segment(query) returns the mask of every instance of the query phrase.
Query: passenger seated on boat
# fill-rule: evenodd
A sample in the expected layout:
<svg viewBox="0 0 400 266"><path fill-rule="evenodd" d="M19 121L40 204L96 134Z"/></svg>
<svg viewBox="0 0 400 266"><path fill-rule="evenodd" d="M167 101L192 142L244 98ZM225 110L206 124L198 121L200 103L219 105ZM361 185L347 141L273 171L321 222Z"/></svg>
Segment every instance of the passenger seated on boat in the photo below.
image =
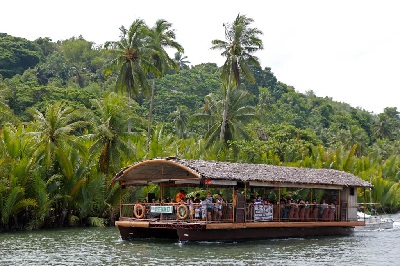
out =
<svg viewBox="0 0 400 266"><path fill-rule="evenodd" d="M290 200L289 209L289 220L293 220L294 218L295 205L294 200Z"/></svg>
<svg viewBox="0 0 400 266"><path fill-rule="evenodd" d="M305 214L304 218L306 221L309 220L310 216L310 213L311 207L308 200L307 201L306 199L304 208L305 210Z"/></svg>
<svg viewBox="0 0 400 266"><path fill-rule="evenodd" d="M313 198L312 203L314 206L315 207L317 203L316 199L314 199Z"/></svg>
<svg viewBox="0 0 400 266"><path fill-rule="evenodd" d="M186 201L185 191L182 188L175 196L175 202L178 203L182 200L181 199L184 201Z"/></svg>
<svg viewBox="0 0 400 266"><path fill-rule="evenodd" d="M329 205L328 217L329 221L334 221L335 217L336 206L334 202L331 202L330 207Z"/></svg>
<svg viewBox="0 0 400 266"><path fill-rule="evenodd" d="M314 221L318 221L319 212L318 207L315 207L312 212L312 217Z"/></svg>
<svg viewBox="0 0 400 266"><path fill-rule="evenodd" d="M322 217L321 217L323 221L328 221L329 219L329 209L328 207L324 209L323 210Z"/></svg>
<svg viewBox="0 0 400 266"><path fill-rule="evenodd" d="M259 197L258 195L254 203L255 204L261 204L263 202L262 198L263 197L259 195Z"/></svg>
<svg viewBox="0 0 400 266"><path fill-rule="evenodd" d="M312 216L314 221L317 221L318 219L319 212L319 208L316 202L316 199L313 199L312 204Z"/></svg>
<svg viewBox="0 0 400 266"><path fill-rule="evenodd" d="M167 196L164 200L164 203L171 203L171 199L168 197Z"/></svg>
<svg viewBox="0 0 400 266"><path fill-rule="evenodd" d="M303 199L301 199L299 200L298 209L299 209L298 218L300 221L304 221L305 217L305 203Z"/></svg>
<svg viewBox="0 0 400 266"><path fill-rule="evenodd" d="M286 201L283 199L281 199L280 202L281 214L281 218L286 219L288 218L290 208L288 207L290 206L286 206Z"/></svg>
<svg viewBox="0 0 400 266"><path fill-rule="evenodd" d="M294 203L292 206L292 208L294 208L293 220L297 220L299 219L299 215L300 207L298 204Z"/></svg>
<svg viewBox="0 0 400 266"><path fill-rule="evenodd" d="M329 206L328 205L325 200L326 199L322 199L319 207L319 216L322 217L325 209Z"/></svg>

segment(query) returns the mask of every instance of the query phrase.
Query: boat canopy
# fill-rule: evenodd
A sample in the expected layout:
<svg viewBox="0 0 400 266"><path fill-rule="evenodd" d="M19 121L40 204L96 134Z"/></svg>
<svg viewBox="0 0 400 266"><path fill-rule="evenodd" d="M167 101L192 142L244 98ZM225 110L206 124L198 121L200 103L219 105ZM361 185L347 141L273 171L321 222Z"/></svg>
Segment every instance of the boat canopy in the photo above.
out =
<svg viewBox="0 0 400 266"><path fill-rule="evenodd" d="M370 183L352 174L332 169L323 169L303 168L258 164L223 162L199 160L190 160L180 159L176 157L150 159L135 163L123 169L113 178L112 183L119 182L120 185L144 185L152 183L173 183L177 185L183 184L190 185L196 185L203 184L211 186L235 186L239 183L246 183L250 186L259 187L300 187L338 189L344 187L373 187Z"/></svg>

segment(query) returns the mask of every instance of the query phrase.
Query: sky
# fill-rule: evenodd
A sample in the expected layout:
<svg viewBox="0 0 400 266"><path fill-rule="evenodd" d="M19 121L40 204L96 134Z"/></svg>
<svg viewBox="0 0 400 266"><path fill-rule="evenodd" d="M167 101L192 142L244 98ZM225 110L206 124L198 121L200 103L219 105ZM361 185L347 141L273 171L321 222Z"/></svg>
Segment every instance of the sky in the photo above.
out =
<svg viewBox="0 0 400 266"><path fill-rule="evenodd" d="M302 93L312 90L317 97L327 97L376 114L382 113L385 107L396 107L400 112L400 0L337 0L333 1L317 0L273 0L251 1L223 0L182 1L175 0L163 1L155 0L151 1L119 0L110 1L76 0L1 0L0 31L16 37L21 37L31 40L41 37L48 37L55 41L81 36L86 40L101 45L107 41L118 41L121 26L129 27L135 19L143 19L149 26L153 26L158 19L164 19L171 23L176 33L176 39L184 48L191 65L206 63L217 63L220 67L224 61L220 51L210 50L212 40L217 39L224 40L224 29L223 24L233 22L238 14L245 15L255 21L250 25L261 30L264 49L254 54L259 58L262 68L270 67L277 79Z"/></svg>

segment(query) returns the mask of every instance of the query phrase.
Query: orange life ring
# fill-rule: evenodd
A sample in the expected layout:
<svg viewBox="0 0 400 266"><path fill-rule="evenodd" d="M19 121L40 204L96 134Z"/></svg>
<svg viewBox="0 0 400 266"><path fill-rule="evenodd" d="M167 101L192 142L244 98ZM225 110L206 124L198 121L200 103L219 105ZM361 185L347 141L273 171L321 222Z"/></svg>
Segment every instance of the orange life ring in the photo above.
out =
<svg viewBox="0 0 400 266"><path fill-rule="evenodd" d="M134 211L133 209L135 217L139 219L143 218L145 214L145 207L141 204L135 204L134 207Z"/></svg>
<svg viewBox="0 0 400 266"><path fill-rule="evenodd" d="M187 218L189 212L188 211L188 207L186 205L182 204L177 207L177 216L178 218L183 220L183 219Z"/></svg>

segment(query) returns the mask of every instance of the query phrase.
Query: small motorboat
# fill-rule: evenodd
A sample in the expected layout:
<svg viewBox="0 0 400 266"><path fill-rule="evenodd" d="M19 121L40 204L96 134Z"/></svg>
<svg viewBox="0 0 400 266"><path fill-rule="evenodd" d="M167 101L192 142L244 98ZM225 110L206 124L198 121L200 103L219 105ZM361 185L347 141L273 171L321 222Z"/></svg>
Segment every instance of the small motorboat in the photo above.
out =
<svg viewBox="0 0 400 266"><path fill-rule="evenodd" d="M393 225L394 221L392 218L384 218L378 215L372 215L361 212L357 212L357 215L358 221L365 221L365 224L364 229L370 230L387 229L393 229Z"/></svg>

